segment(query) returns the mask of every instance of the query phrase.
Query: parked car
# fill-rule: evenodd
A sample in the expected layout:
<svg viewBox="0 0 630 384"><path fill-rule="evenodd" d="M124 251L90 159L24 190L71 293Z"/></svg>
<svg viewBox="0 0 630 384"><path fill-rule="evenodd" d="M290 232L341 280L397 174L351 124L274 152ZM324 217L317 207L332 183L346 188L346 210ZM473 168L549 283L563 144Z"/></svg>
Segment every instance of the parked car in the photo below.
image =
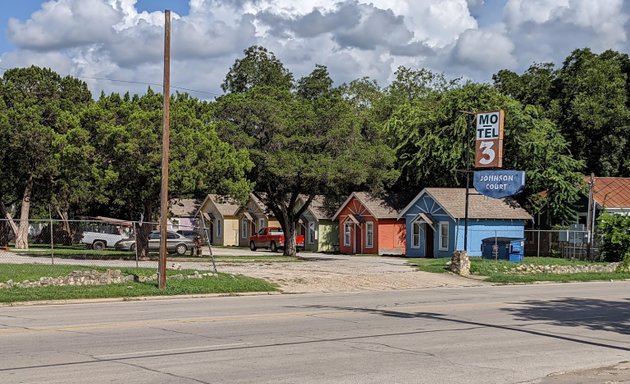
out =
<svg viewBox="0 0 630 384"><path fill-rule="evenodd" d="M167 231L167 253L175 253L179 255L183 255L192 250L196 247L195 241L184 236L184 235L171 231ZM149 251L159 251L160 245L160 231L152 231L148 237L148 245ZM136 243L134 239L120 240L114 247L118 250L124 250L135 251L136 247Z"/></svg>
<svg viewBox="0 0 630 384"><path fill-rule="evenodd" d="M119 242L127 238L126 236L118 233L102 233L98 232L84 231L81 237L81 243L86 245L91 248L95 250L103 250L106 248L113 248Z"/></svg>
<svg viewBox="0 0 630 384"><path fill-rule="evenodd" d="M281 228L277 227L266 227L259 230L259 232L249 238L250 249L254 251L258 248L267 248L273 252L276 252L278 248L283 248L285 245L285 237ZM304 248L304 235L296 235L296 246L299 250Z"/></svg>

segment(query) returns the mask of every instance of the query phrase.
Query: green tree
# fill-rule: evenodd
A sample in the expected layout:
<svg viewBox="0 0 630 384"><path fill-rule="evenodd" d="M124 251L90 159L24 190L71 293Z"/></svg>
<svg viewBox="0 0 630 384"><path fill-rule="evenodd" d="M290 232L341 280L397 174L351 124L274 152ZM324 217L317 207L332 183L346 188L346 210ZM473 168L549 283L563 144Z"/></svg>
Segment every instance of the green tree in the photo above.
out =
<svg viewBox="0 0 630 384"><path fill-rule="evenodd" d="M97 149L95 172L106 202L123 218L138 220L142 214L145 222L154 221L159 210L161 177L162 96L149 89L144 96L122 97L116 94L101 97L93 110L84 115L84 122L92 131L92 146ZM189 196L201 197L211 191L241 197L251 191L251 185L245 178L245 173L252 167L245 149L237 150L219 139L213 125L203 123L201 117L203 111L198 100L190 97L186 94L178 94L171 99L171 137L169 175L169 198ZM139 255L147 255L147 236L151 226L145 224L139 232L137 244Z"/></svg>
<svg viewBox="0 0 630 384"><path fill-rule="evenodd" d="M501 94L490 86L472 83L441 92L433 92L399 105L384 126L391 144L396 149L398 161L397 166L401 171L400 185L418 189L429 186L464 186L466 174L460 171L466 169L466 129L472 129L473 118L467 113L503 109L506 115L504 149L504 168L525 170L527 177L526 192L518 199L531 211L547 209L562 221L572 216L572 205L579 197L581 176L579 172L582 164L571 157L566 142L552 121L539 116L536 107L525 108L518 102ZM471 158L474 157L474 135L470 135Z"/></svg>
<svg viewBox="0 0 630 384"><path fill-rule="evenodd" d="M224 81L221 86L224 91L230 93L235 93L244 92L256 86L268 86L277 87L283 89L290 89L293 84L293 76L275 56L265 48L260 46L252 46L244 50L245 57L241 59L237 59L230 69Z"/></svg>
<svg viewBox="0 0 630 384"><path fill-rule="evenodd" d="M563 135L570 145L570 150L574 157L585 162L587 173L594 173L601 176L630 176L630 159L624 155L630 151L630 60L627 55L609 50L597 55L588 48L574 50L565 60L562 67L556 71L552 63L534 64L522 75L503 69L493 76L495 87L504 94L512 97L524 104L538 107L540 115L549 118L560 128Z"/></svg>
<svg viewBox="0 0 630 384"><path fill-rule="evenodd" d="M9 70L4 73L0 86L0 96L2 100L0 115L5 115L5 124L0 124L1 136L8 138L3 149L3 165L0 178L10 181L3 182L0 200L0 211L7 219L16 237L16 248L27 248L29 219L32 202L42 195L46 196L58 172L57 163L55 156L58 150L59 138L75 128L73 116L79 113L82 108L90 102L91 95L84 82L68 77L63 78L51 70L33 66L28 68L18 68ZM11 212L15 206L19 206L19 222L15 224Z"/></svg>
<svg viewBox="0 0 630 384"><path fill-rule="evenodd" d="M512 71L506 70L502 70L492 76L494 82L494 86L502 93L515 99L526 105L532 105L541 108L541 112L545 113L549 118L552 107L552 103L556 96L555 83L557 75L553 63L534 63L520 76Z"/></svg>
<svg viewBox="0 0 630 384"><path fill-rule="evenodd" d="M630 149L630 117L628 93L627 89L628 77L627 69L629 60L627 55L609 51L597 55L587 48L573 51L565 60L563 66L558 72L557 84L559 108L557 122L562 129L565 136L571 143L571 150L575 157L586 162L587 171L602 176L630 176L630 162L626 156Z"/></svg>
<svg viewBox="0 0 630 384"><path fill-rule="evenodd" d="M611 214L604 211L598 219L598 232L601 236L601 250L606 261L612 262L623 261L623 267L627 270L630 266L630 216L619 214Z"/></svg>
<svg viewBox="0 0 630 384"><path fill-rule="evenodd" d="M369 138L364 135L358 116L350 104L333 85L325 67L317 66L313 73L299 80L296 93L282 87L272 86L256 86L243 93L232 93L221 97L217 102L214 117L217 121L221 137L229 141L239 148L247 148L255 165L249 178L256 183L255 194L262 200L278 219L287 237L287 244L284 251L285 255L295 255L295 240L296 226L302 213L317 194L329 195L355 187L370 187L376 191L397 178L397 173L392 168L394 162L393 153L378 137ZM306 204L298 206L297 201L300 195L306 196Z"/></svg>

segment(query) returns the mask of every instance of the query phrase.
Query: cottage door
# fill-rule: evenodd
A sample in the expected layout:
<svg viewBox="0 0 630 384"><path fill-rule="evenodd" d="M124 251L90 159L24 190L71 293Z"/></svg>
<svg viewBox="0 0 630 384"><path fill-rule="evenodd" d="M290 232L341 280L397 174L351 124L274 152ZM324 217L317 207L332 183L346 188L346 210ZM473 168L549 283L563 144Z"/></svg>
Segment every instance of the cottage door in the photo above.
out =
<svg viewBox="0 0 630 384"><path fill-rule="evenodd" d="M356 254L360 254L364 253L363 244L362 228L361 224L359 224L354 226L355 238L354 253Z"/></svg>
<svg viewBox="0 0 630 384"><path fill-rule="evenodd" d="M430 258L431 258L435 257L434 252L434 232L433 228L429 225L424 225L425 229L425 257Z"/></svg>

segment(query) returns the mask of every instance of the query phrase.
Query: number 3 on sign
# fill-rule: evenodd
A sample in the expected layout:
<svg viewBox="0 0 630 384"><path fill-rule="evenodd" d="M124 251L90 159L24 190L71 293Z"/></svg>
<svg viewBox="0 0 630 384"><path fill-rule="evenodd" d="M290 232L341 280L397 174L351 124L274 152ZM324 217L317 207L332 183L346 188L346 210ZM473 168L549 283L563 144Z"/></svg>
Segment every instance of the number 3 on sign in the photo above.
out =
<svg viewBox="0 0 630 384"><path fill-rule="evenodd" d="M479 160L480 163L485 165L489 164L493 162L496 156L495 151L491 148L494 144L494 142L488 141L481 141L479 147L479 149L483 151L481 152L483 157Z"/></svg>

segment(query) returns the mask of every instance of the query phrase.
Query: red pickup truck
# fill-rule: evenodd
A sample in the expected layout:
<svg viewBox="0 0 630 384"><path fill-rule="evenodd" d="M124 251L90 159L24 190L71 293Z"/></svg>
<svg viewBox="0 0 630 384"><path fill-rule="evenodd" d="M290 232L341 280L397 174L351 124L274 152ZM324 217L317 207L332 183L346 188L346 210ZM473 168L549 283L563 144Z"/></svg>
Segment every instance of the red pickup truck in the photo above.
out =
<svg viewBox="0 0 630 384"><path fill-rule="evenodd" d="M276 252L278 248L283 248L285 244L285 237L281 227L266 227L261 229L254 235L250 237L249 242L250 248L253 252L258 248L268 248L271 252ZM300 249L304 248L304 235L296 235L296 248Z"/></svg>

